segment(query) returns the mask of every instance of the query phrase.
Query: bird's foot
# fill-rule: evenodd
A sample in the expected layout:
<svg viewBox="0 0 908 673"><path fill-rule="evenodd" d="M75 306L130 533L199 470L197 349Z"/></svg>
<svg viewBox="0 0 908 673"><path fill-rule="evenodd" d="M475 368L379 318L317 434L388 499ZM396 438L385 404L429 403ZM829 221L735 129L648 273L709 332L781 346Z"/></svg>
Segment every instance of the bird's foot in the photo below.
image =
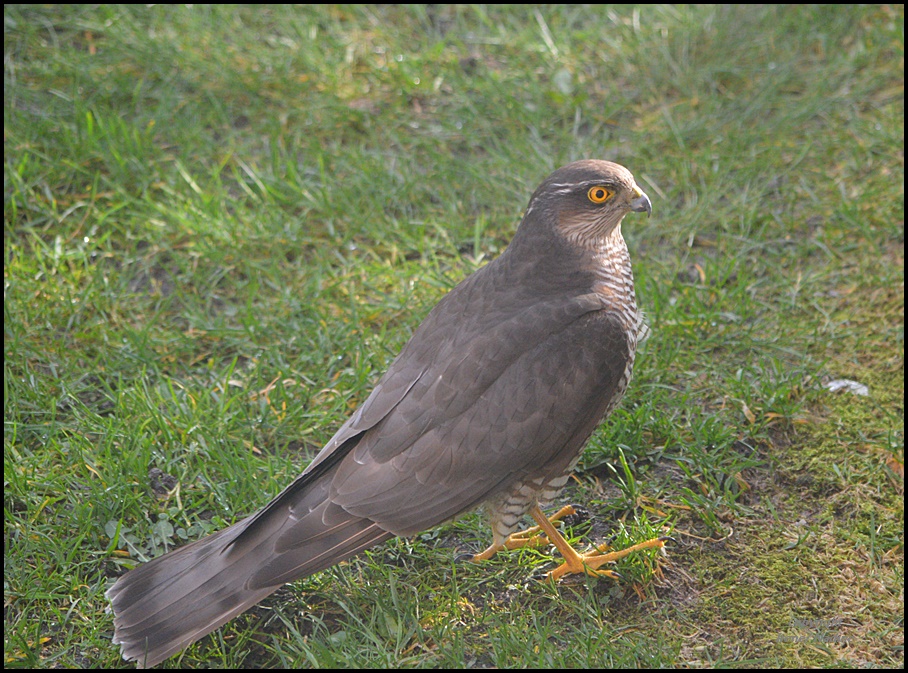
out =
<svg viewBox="0 0 908 673"><path fill-rule="evenodd" d="M604 576L616 579L621 578L614 570L600 568L605 564L613 562L632 553L646 549L657 548L662 548L668 538L662 537L649 540L618 551L607 552L608 545L604 544L585 554L581 554L574 550L537 506L530 510L531 515L537 523L541 531L546 534L562 555L565 561L562 565L549 572L546 576L551 580L556 581L568 574L585 574L593 576ZM559 513L571 514L573 507L565 508Z"/></svg>
<svg viewBox="0 0 908 673"><path fill-rule="evenodd" d="M511 550L527 547L537 548L551 544L558 549L566 562L546 574L546 578L555 581L569 574L586 574L592 576L620 579L620 575L613 570L601 567L638 551L663 548L669 537L654 538L619 551L609 551L609 544L603 544L584 554L577 552L564 538L556 527L562 520L588 516L584 509L569 505L564 507L548 518L537 506L529 511L538 525L513 534L502 542L494 543L481 552L464 558L473 562L489 560L498 552L505 549Z"/></svg>
<svg viewBox="0 0 908 673"><path fill-rule="evenodd" d="M654 548L661 549L670 538L666 537L661 537L648 540L619 551L606 552L607 544L601 545L594 550L583 554L579 553L569 546L563 550L559 548L565 560L563 564L546 574L547 579L556 581L569 574L585 574L593 576L603 576L618 580L621 576L612 569L602 569L603 565L616 561L635 552Z"/></svg>
<svg viewBox="0 0 908 673"><path fill-rule="evenodd" d="M553 543L546 534L541 526L537 525L510 535L504 542L492 544L482 552L472 556L471 561L476 562L487 560L493 557L497 552L505 549L511 550L529 547L534 548L543 547ZM585 513L579 512L575 506L567 505L551 516L546 518L548 525L555 531L554 525L567 517L574 517ZM559 538L562 536L557 534Z"/></svg>

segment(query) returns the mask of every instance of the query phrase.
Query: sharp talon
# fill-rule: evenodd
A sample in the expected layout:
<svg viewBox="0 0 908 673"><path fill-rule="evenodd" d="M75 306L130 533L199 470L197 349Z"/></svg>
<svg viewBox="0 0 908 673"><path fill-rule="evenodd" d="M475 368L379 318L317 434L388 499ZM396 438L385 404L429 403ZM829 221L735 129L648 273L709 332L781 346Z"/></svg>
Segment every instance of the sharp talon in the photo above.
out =
<svg viewBox="0 0 908 673"><path fill-rule="evenodd" d="M676 544L678 543L677 539L674 538L670 536L662 536L658 538L659 541L664 542L670 541Z"/></svg>
<svg viewBox="0 0 908 673"><path fill-rule="evenodd" d="M474 560L475 554L467 553L458 554L454 557L454 561L457 563L470 562Z"/></svg>

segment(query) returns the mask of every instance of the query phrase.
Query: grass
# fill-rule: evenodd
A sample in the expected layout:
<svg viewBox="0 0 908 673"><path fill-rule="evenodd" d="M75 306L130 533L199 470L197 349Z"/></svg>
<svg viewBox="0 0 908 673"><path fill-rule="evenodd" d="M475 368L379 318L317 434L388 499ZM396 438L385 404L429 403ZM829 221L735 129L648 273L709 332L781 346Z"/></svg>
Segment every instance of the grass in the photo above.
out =
<svg viewBox="0 0 908 673"><path fill-rule="evenodd" d="M624 582L573 580L554 588L533 578L551 565L551 550L515 552L478 567L454 562L457 553L487 545L488 531L479 515L377 548L344 565L292 584L165 666L477 666L903 666L904 256L904 16L902 6L776 7L398 7L8 6L4 7L4 371L5 665L12 667L112 667L120 663L103 594L115 577L138 562L251 514L290 481L360 402L423 316L448 289L504 249L533 188L556 166L588 156L627 164L654 202L654 217L626 221L639 298L653 328L622 406L596 434L563 501L583 503L593 516L570 531L579 546L615 537L617 547L669 529L676 540L663 558L638 555L621 564ZM830 392L824 385L841 378L866 384L869 396Z"/></svg>

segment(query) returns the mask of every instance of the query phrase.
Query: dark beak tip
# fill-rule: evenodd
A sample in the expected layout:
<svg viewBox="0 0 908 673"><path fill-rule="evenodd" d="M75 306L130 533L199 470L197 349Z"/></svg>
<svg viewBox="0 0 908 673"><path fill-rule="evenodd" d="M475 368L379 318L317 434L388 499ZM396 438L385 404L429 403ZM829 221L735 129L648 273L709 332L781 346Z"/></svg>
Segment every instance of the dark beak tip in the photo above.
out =
<svg viewBox="0 0 908 673"><path fill-rule="evenodd" d="M649 217L652 213L652 205L650 200L645 193L641 193L641 195L633 201L631 203L631 210L634 212L646 212Z"/></svg>

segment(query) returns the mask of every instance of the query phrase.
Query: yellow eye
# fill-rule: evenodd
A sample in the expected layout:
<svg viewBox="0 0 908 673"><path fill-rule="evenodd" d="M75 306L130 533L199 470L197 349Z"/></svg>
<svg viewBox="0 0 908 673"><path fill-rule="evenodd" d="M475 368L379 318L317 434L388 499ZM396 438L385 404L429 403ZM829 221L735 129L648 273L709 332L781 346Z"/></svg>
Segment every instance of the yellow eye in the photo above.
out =
<svg viewBox="0 0 908 673"><path fill-rule="evenodd" d="M601 204L608 200L613 194L610 190L603 186L594 186L588 190L588 197L590 201L596 204Z"/></svg>

